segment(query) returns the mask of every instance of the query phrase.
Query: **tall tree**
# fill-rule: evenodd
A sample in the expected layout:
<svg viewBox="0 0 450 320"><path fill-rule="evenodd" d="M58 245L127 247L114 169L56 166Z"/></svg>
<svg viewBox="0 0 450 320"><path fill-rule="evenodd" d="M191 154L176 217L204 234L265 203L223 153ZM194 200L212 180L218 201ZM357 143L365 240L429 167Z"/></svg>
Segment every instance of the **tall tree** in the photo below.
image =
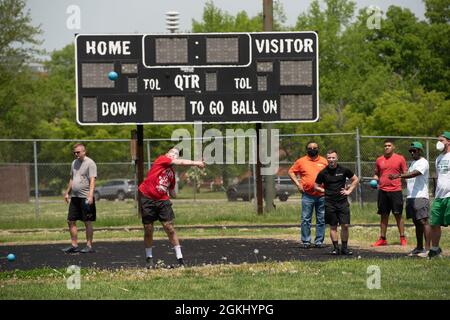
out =
<svg viewBox="0 0 450 320"><path fill-rule="evenodd" d="M263 30L263 17L262 12L253 17L249 17L245 11L240 11L234 16L227 12L215 6L213 1L208 1L205 5L202 18L202 21L192 20L192 32L196 33L217 32L257 32ZM286 20L286 16L284 12L283 7L280 1L275 1L273 7L273 30L280 30L284 29L283 24Z"/></svg>

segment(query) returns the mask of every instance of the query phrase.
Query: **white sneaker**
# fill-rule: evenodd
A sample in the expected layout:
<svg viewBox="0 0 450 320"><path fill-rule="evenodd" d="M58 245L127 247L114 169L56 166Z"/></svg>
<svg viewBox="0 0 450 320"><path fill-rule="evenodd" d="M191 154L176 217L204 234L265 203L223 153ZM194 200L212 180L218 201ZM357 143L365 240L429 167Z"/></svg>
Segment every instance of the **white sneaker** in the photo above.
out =
<svg viewBox="0 0 450 320"><path fill-rule="evenodd" d="M427 258L428 256L429 250L424 250L424 251L416 255L419 257L423 258Z"/></svg>

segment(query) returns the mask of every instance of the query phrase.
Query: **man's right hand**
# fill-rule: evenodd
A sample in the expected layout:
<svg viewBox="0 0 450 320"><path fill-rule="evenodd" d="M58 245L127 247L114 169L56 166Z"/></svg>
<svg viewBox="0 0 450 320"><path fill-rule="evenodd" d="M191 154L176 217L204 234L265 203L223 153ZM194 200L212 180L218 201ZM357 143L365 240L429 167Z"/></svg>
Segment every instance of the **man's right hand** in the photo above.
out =
<svg viewBox="0 0 450 320"><path fill-rule="evenodd" d="M298 185L297 186L297 187L299 191L299 192L303 194L304 192L304 190L301 184L300 184Z"/></svg>
<svg viewBox="0 0 450 320"><path fill-rule="evenodd" d="M69 203L69 194L66 192L64 195L64 199L66 203Z"/></svg>
<svg viewBox="0 0 450 320"><path fill-rule="evenodd" d="M204 161L198 161L197 167L201 168L202 170L204 168L206 164L205 163Z"/></svg>

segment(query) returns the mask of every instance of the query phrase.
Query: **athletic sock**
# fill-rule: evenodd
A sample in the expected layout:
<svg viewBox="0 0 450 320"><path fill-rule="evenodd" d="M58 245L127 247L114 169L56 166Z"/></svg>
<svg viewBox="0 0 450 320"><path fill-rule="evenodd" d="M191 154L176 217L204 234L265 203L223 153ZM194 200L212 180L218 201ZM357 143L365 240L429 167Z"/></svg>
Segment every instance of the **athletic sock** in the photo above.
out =
<svg viewBox="0 0 450 320"><path fill-rule="evenodd" d="M437 251L439 250L439 247L436 247L432 246L430 250Z"/></svg>
<svg viewBox="0 0 450 320"><path fill-rule="evenodd" d="M342 241L342 249L347 249L347 245L348 241Z"/></svg>
<svg viewBox="0 0 450 320"><path fill-rule="evenodd" d="M333 245L335 249L339 249L338 241L332 241Z"/></svg>
<svg viewBox="0 0 450 320"><path fill-rule="evenodd" d="M149 248L145 248L146 257L152 257L152 249L151 247Z"/></svg>
<svg viewBox="0 0 450 320"><path fill-rule="evenodd" d="M183 256L181 250L181 246L179 245L175 246L174 245L174 249L176 254L176 258L178 259L183 258Z"/></svg>

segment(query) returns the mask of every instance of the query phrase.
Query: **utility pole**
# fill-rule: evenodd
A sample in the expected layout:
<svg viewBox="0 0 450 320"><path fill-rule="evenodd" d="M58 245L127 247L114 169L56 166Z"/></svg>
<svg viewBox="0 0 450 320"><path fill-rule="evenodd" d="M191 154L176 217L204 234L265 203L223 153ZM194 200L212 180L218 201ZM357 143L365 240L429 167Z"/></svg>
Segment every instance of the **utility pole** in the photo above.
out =
<svg viewBox="0 0 450 320"><path fill-rule="evenodd" d="M265 175L265 195L264 193L265 200L265 211L269 212L273 211L275 207L274 202L275 195L274 184L274 175ZM273 0L263 0L263 12L264 28L264 32L273 31ZM264 126L267 130L267 139L266 144L267 152L271 152L272 149L271 144L273 124L269 123ZM274 155L270 155L271 157Z"/></svg>

